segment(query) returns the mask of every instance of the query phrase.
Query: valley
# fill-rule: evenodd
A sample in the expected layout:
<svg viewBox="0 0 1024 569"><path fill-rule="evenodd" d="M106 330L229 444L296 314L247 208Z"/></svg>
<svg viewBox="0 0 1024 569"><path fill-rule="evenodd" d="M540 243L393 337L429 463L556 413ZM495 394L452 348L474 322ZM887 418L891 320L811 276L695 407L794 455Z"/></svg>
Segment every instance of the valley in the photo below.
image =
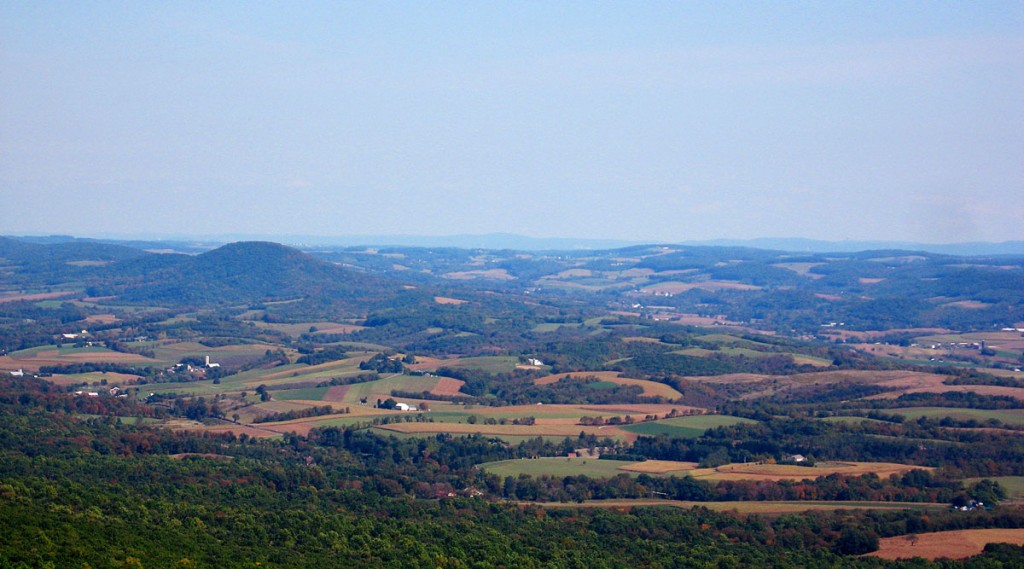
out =
<svg viewBox="0 0 1024 569"><path fill-rule="evenodd" d="M469 541L526 516L550 535L583 540L578 522L632 525L654 515L687 527L697 518L708 518L706 561L741 550L748 560L829 551L829 566L882 566L853 554L888 556L900 539L942 531L1024 527L1024 371L1024 257L955 257L895 251L818 254L735 248L653 245L603 251L508 251L411 248L292 248L272 243L233 243L204 252L148 252L130 245L81 240L45 244L0 237L0 410L5 418L0 505L10 516L8 537L0 538L0 558L11 565L94 560L100 537L77 529L78 550L46 528L58 511L68 519L96 517L112 527L139 522L151 533L174 527L148 553L139 540L124 537L125 554L106 559L110 567L136 559L157 567L172 561L172 540L184 540L202 563L227 562L205 544L204 527L244 559L285 566L281 553L303 544L302 565L322 564L336 548L354 565L378 565L394 544L359 547L341 535L380 535L384 526L357 528L364 512L391 512L404 535L426 531L427 519L455 520L462 511ZM295 516L294 536L263 529L263 547L228 531L252 518ZM535 553L503 541L505 550L486 559L535 559ZM643 534L651 547L677 549L684 541L656 532ZM592 553L630 560L628 544L611 541ZM142 501L163 517L117 506L118 492ZM198 491L209 510L178 509L172 503ZM1019 556L1019 549L994 549L976 560ZM422 543L424 559L440 559L440 542ZM322 525L349 528L332 539L317 533ZM86 499L75 493L83 484L102 489ZM809 510L819 516L797 524L791 516ZM25 545L42 531L50 545ZM233 492L257 499L246 506Z"/></svg>

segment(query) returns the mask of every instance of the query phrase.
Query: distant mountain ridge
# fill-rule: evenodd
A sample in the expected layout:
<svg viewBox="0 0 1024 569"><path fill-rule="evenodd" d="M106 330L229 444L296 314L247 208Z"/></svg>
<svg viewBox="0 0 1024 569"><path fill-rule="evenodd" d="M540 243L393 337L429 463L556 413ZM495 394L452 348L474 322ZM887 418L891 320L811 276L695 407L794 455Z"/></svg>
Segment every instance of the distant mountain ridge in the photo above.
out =
<svg viewBox="0 0 1024 569"><path fill-rule="evenodd" d="M145 253L133 247L90 240L73 239L60 241L35 242L28 240L0 236L0 257L17 263L36 264L48 262L61 262L90 261L109 262L134 258L144 255Z"/></svg>
<svg viewBox="0 0 1024 569"><path fill-rule="evenodd" d="M995 255L1024 255L1024 239L1001 242L975 242L932 244L906 241L856 240L833 241L802 238L771 238L692 240L659 242L634 240L571 238L554 237L542 238L506 233L492 233L475 235L466 234L442 236L390 235L318 236L302 235L256 235L176 236L165 239L149 238L78 238L61 235L0 238L25 244L48 245L73 242L117 245L150 251L171 251L193 254L209 251L223 244L237 242L275 242L298 248L347 247L417 247L536 251L555 250L603 250L655 244L713 247L739 247L803 253L847 253L878 250L901 251L917 251L960 256ZM5 249L0 244L0 254Z"/></svg>
<svg viewBox="0 0 1024 569"><path fill-rule="evenodd" d="M995 255L1024 255L1024 241L986 242L975 242L936 244L929 244L901 241L829 241L799 238L758 238L760 239L738 240L722 239L699 241L687 241L680 244L703 246L745 247L796 252L828 253L833 252L847 253L880 250L919 251L958 256Z"/></svg>
<svg viewBox="0 0 1024 569"><path fill-rule="evenodd" d="M124 300L141 302L156 301L172 303L241 302L276 301L310 297L319 297L340 299L366 296L382 298L393 295L400 287L396 282L377 276L367 275L320 260L291 247L272 242L237 242L194 256L183 256L163 267L141 273L142 281L128 286L115 293ZM157 260L178 256L158 255Z"/></svg>

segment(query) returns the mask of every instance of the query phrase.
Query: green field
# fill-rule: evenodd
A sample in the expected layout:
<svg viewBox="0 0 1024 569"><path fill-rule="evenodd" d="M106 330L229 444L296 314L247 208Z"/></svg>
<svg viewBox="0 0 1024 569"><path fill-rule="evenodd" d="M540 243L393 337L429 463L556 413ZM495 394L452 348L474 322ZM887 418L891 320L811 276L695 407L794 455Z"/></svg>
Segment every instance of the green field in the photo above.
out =
<svg viewBox="0 0 1024 569"><path fill-rule="evenodd" d="M557 330L562 327L579 327L580 323L541 323L533 327L532 332L543 333L558 331Z"/></svg>
<svg viewBox="0 0 1024 569"><path fill-rule="evenodd" d="M738 347L744 347L756 350L765 347L770 347L771 344L741 338L727 334L707 334L709 335L699 336L700 340Z"/></svg>
<svg viewBox="0 0 1024 569"><path fill-rule="evenodd" d="M252 370L227 377L222 380L224 384L239 389L254 388L261 384L272 386L276 384L287 384L301 382L310 382L317 383L327 381L333 378L342 378L357 375L365 371L359 369L360 357L353 357L348 359L329 362L313 366L309 366L302 364L291 364L265 369Z"/></svg>
<svg viewBox="0 0 1024 569"><path fill-rule="evenodd" d="M453 434L454 437L463 437L478 436L484 439L497 439L502 441L511 445L517 445L523 442L533 440L540 438L547 442L556 443L560 443L564 441L566 437L562 436L546 436L540 435L536 436L520 435L475 434ZM438 433L404 433L372 426L371 431L381 436L394 436L401 439L420 438L435 438Z"/></svg>
<svg viewBox="0 0 1024 569"><path fill-rule="evenodd" d="M702 435L706 430L717 427L733 425L743 423L752 423L756 422L749 419L720 415L692 415L630 425L620 427L621 429L643 435L652 436L663 434L675 437L690 438L696 438Z"/></svg>
<svg viewBox="0 0 1024 569"><path fill-rule="evenodd" d="M282 401L297 400L322 401L331 386L316 386L335 378L343 378L366 372L358 368L358 360L354 358L312 366L293 364L266 369L254 370L223 378L220 385L213 385L211 381L203 381L184 384L165 384L155 385L150 388L150 392L186 392L199 394L251 392L262 383L270 388L273 399ZM418 392L431 389L437 385L438 377L393 375L369 382L350 384L344 403L355 404L363 397L375 400L390 397L391 390L400 390ZM294 388L274 389L275 386L288 386L299 383Z"/></svg>
<svg viewBox="0 0 1024 569"><path fill-rule="evenodd" d="M709 357L719 352L704 348L694 347L673 351L670 353L696 357Z"/></svg>
<svg viewBox="0 0 1024 569"><path fill-rule="evenodd" d="M760 344L740 340L745 343L746 347L733 346L729 347L724 347L719 350L712 350L704 348L694 347L673 351L672 353L697 357L709 357L719 353L730 356L741 356L749 358L763 358L775 356L791 356L796 364L811 365L822 367L829 367L833 361L824 358L791 352L780 352L764 351L752 348L751 346L767 346L767 344Z"/></svg>
<svg viewBox="0 0 1024 569"><path fill-rule="evenodd" d="M345 402L357 402L363 397L371 399L391 397L391 391L396 390L414 392L428 391L437 386L438 377L420 376L394 375L370 382L359 383L351 385L345 397ZM370 400L371 404L376 402Z"/></svg>
<svg viewBox="0 0 1024 569"><path fill-rule="evenodd" d="M925 407L913 407L911 408L898 408L886 410L886 412L901 415L910 420L915 420L921 417L925 417L933 419L941 419L947 417L960 421L965 421L973 419L983 423L991 419L996 419L1007 425L1024 425L1024 409L1013 409L991 410L959 408Z"/></svg>
<svg viewBox="0 0 1024 569"><path fill-rule="evenodd" d="M42 352L57 350L59 356L64 356L82 354L114 354L119 353L102 347L97 346L77 347L66 345L58 347L55 345L45 345L12 352L9 355L13 358L25 359L38 356Z"/></svg>
<svg viewBox="0 0 1024 569"><path fill-rule="evenodd" d="M820 420L832 423L860 423L864 422L875 423L886 423L886 421L864 417L854 416L835 416L831 417L825 417Z"/></svg>
<svg viewBox="0 0 1024 569"><path fill-rule="evenodd" d="M505 373L513 371L519 362L518 358L505 356L484 356L480 357L470 357L443 361L442 367L458 369L476 369L491 373Z"/></svg>
<svg viewBox="0 0 1024 569"><path fill-rule="evenodd" d="M769 357L778 354L771 352L765 352L742 347L729 347L721 350L721 353L731 356L741 356L749 358L758 358Z"/></svg>
<svg viewBox="0 0 1024 569"><path fill-rule="evenodd" d="M312 387L310 388L303 388L277 391L273 391L272 395L275 400L282 400L286 401L297 400L305 400L320 401L328 391L329 387Z"/></svg>
<svg viewBox="0 0 1024 569"><path fill-rule="evenodd" d="M545 475L555 477L575 476L584 475L594 478L610 478L622 474L637 476L641 473L622 471L617 468L636 463L623 461L602 460L593 458L578 458L556 457L554 458L520 459L494 462L478 465L487 472L503 477L511 476L515 477L524 474L536 477Z"/></svg>
<svg viewBox="0 0 1024 569"><path fill-rule="evenodd" d="M1008 499L1020 499L1024 498L1024 476L1003 476L999 477L975 478L964 479L963 482L965 486L978 482L984 479L986 479L998 482L1006 491Z"/></svg>
<svg viewBox="0 0 1024 569"><path fill-rule="evenodd" d="M74 374L56 374L47 379L63 385L82 384L100 385L119 386L124 384L126 380L138 377L134 375L116 373L114 372L97 372L99 371ZM107 384L101 383L106 380Z"/></svg>
<svg viewBox="0 0 1024 569"><path fill-rule="evenodd" d="M259 359L269 349L277 347L273 345L261 343L229 345L216 347L210 347L194 342L175 342L171 343L161 342L151 347L157 359L168 363L176 363L187 357L203 358L210 355L211 362L234 366Z"/></svg>
<svg viewBox="0 0 1024 569"><path fill-rule="evenodd" d="M344 416L312 421L307 422L321 428L324 427L342 427L360 424L372 423L373 419L378 416L373 415L359 415L355 416ZM272 426L277 423L265 423L264 426Z"/></svg>

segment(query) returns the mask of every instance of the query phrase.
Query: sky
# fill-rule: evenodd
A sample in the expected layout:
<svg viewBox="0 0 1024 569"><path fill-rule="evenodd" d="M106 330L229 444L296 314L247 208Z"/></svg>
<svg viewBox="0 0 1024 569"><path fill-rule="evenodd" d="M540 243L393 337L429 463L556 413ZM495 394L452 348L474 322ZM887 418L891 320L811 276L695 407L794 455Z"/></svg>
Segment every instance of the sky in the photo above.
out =
<svg viewBox="0 0 1024 569"><path fill-rule="evenodd" d="M265 235L443 235L505 232L531 236L666 242L719 238L798 237L832 240L899 240L933 243L1024 240L1024 1L645 2L581 2L173 2L0 2L0 234L69 234L78 236Z"/></svg>

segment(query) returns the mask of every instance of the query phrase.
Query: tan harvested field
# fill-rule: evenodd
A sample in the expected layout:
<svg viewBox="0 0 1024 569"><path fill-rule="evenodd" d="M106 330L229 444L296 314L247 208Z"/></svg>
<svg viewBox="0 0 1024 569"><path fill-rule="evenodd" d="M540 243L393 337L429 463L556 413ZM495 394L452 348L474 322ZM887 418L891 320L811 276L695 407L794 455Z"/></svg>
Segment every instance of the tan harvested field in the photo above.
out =
<svg viewBox="0 0 1024 569"><path fill-rule="evenodd" d="M811 276L819 278L825 275L821 274L816 274L811 272L812 268L825 264L823 263L772 263L772 267L776 267L783 269L791 270L796 273L803 276Z"/></svg>
<svg viewBox="0 0 1024 569"><path fill-rule="evenodd" d="M57 299L70 296L75 294L74 292L67 291L63 292L40 293L28 294L15 294L0 296L0 303L18 301L31 301Z"/></svg>
<svg viewBox="0 0 1024 569"><path fill-rule="evenodd" d="M704 382L714 384L747 383L765 381L773 377L765 374L748 373L733 373L714 376L686 376L687 380Z"/></svg>
<svg viewBox="0 0 1024 569"><path fill-rule="evenodd" d="M470 280L480 278L503 280L514 280L515 278L504 269L492 269L488 270L478 270L446 273L441 276L455 280Z"/></svg>
<svg viewBox="0 0 1024 569"><path fill-rule="evenodd" d="M111 324L116 323L120 320L113 314L98 314L87 316L83 321L90 324Z"/></svg>
<svg viewBox="0 0 1024 569"><path fill-rule="evenodd" d="M465 303L469 301L448 297L436 296L434 298L435 303L445 305L460 305Z"/></svg>
<svg viewBox="0 0 1024 569"><path fill-rule="evenodd" d="M554 276L554 278L584 278L593 276L593 271L586 269L575 268L573 269L568 269L561 272Z"/></svg>
<svg viewBox="0 0 1024 569"><path fill-rule="evenodd" d="M705 326L740 326L739 323L730 321L722 317L706 317L693 314L678 314L671 320L684 325Z"/></svg>
<svg viewBox="0 0 1024 569"><path fill-rule="evenodd" d="M596 412L604 416L623 414L632 416L638 420L649 414L659 416L669 414L673 409L678 414L702 414L708 412L706 409L684 405L662 404L611 404L607 405L587 405L577 406L582 410L590 412Z"/></svg>
<svg viewBox="0 0 1024 569"><path fill-rule="evenodd" d="M663 417L673 410L678 414L697 414L706 413L705 409L682 405L662 404L627 404L593 405L552 404L550 405L522 405L493 407L475 406L458 406L454 408L475 415L513 418L533 416L539 420L543 418L570 418L577 419L584 416L597 417L632 416L635 421L641 421L648 415Z"/></svg>
<svg viewBox="0 0 1024 569"><path fill-rule="evenodd" d="M787 377L805 384L824 383L831 383L841 381L855 383L875 384L887 387L907 387L922 384L931 384L949 377L931 373L899 370L843 370L837 371L815 372L791 375Z"/></svg>
<svg viewBox="0 0 1024 569"><path fill-rule="evenodd" d="M987 332L975 332L963 334L955 334L950 331L938 331L929 336L919 338L919 342L923 344L958 342L986 342L989 347L1010 350L1024 350L1024 335L1020 332L1008 330L1006 331L1000 330Z"/></svg>
<svg viewBox="0 0 1024 569"><path fill-rule="evenodd" d="M626 510L636 507L674 507L688 509L698 507L717 511L730 512L734 511L743 514L776 514L795 513L811 511L862 510L868 509L875 510L943 510L949 505L926 503L877 502L828 502L806 501L756 501L734 502L703 502L653 499L610 499L608 500L589 500L582 503L562 502L539 503L535 502L518 502L523 505L534 505L546 508L605 508Z"/></svg>
<svg viewBox="0 0 1024 569"><path fill-rule="evenodd" d="M922 393L945 393L949 392L968 393L975 393L981 395L1006 396L1020 400L1024 400L1024 388L1018 388L999 386L973 385L937 385L939 386L924 387L907 389L903 391L879 394L865 399L892 399L898 397L903 394Z"/></svg>
<svg viewBox="0 0 1024 569"><path fill-rule="evenodd" d="M987 543L1010 543L1024 546L1024 529L971 529L917 534L916 536L900 536L880 539L880 550L867 555L891 560L920 557L931 560L942 558L962 559L980 554Z"/></svg>
<svg viewBox="0 0 1024 569"><path fill-rule="evenodd" d="M794 363L801 365L809 365L817 367L831 367L832 362L810 356L807 356L799 354L792 354Z"/></svg>
<svg viewBox="0 0 1024 569"><path fill-rule="evenodd" d="M965 309L983 309L992 306L991 304L979 301L967 300L957 301L944 304L943 306L955 307Z"/></svg>
<svg viewBox="0 0 1024 569"><path fill-rule="evenodd" d="M380 428L397 432L413 434L435 433L499 435L576 437L582 432L601 437L619 438L632 442L639 436L634 433L626 432L611 426L547 425L538 424L534 425L495 425L456 423L427 423L412 422L381 425Z"/></svg>
<svg viewBox="0 0 1024 569"><path fill-rule="evenodd" d="M622 340L625 343L638 343L661 344L665 345L662 341L656 338L653 338L641 336L635 336L633 337L623 337ZM590 372L591 374L604 373L610 373L608 372ZM575 372L578 373L587 373L585 372ZM546 379L545 377L540 379Z"/></svg>
<svg viewBox="0 0 1024 569"><path fill-rule="evenodd" d="M268 428L253 426L231 425L223 425L212 427L195 427L184 430L201 430L213 433L231 433L238 437L244 434L250 437L262 438L279 436L285 433L284 431L278 432Z"/></svg>
<svg viewBox="0 0 1024 569"><path fill-rule="evenodd" d="M762 290L760 286L724 281L704 281L691 283L679 282L665 282L645 287L641 290L646 293L679 294L696 289L708 291L731 290Z"/></svg>
<svg viewBox="0 0 1024 569"><path fill-rule="evenodd" d="M774 263L772 266L789 270L801 275L817 279L826 276L821 274L811 273L811 269L825 263L813 262L793 262L789 263Z"/></svg>
<svg viewBox="0 0 1024 569"><path fill-rule="evenodd" d="M437 384L430 392L435 395L442 396L453 396L459 394L462 386L466 383L464 381L448 377L439 377Z"/></svg>
<svg viewBox="0 0 1024 569"><path fill-rule="evenodd" d="M575 418L570 418L560 417L556 418L550 417L541 417L536 419L535 425L578 425L579 420Z"/></svg>
<svg viewBox="0 0 1024 569"><path fill-rule="evenodd" d="M982 395L992 395L1007 396L1024 400L1024 388L1019 388L1000 386L976 385L947 385L943 382L949 377L936 374L916 372L884 372L884 375L877 372L859 372L864 374L876 373L882 381L872 382L882 387L899 389L900 390L868 397L868 399L892 399L904 394L917 393L944 393L948 392L975 393Z"/></svg>
<svg viewBox="0 0 1024 569"><path fill-rule="evenodd" d="M267 437L290 433L306 436L313 428L329 426L333 424L365 422L372 417L395 413L393 412L381 412L381 410L361 407L351 407L351 413L335 414L277 422L262 423L247 425L236 425L232 424L211 426L189 425L181 427L192 430L203 430L213 432L233 432L236 436L244 432L252 436Z"/></svg>
<svg viewBox="0 0 1024 569"><path fill-rule="evenodd" d="M829 462L810 467L791 465L753 463L749 464L730 464L715 468L696 469L689 472L691 476L708 480L722 481L727 480L734 481L747 480L796 481L816 478L833 474L856 476L867 474L875 474L882 478L895 474L901 474L917 469L932 470L932 468L893 463L873 462Z"/></svg>
<svg viewBox="0 0 1024 569"><path fill-rule="evenodd" d="M731 374L716 376L688 376L689 380L717 384L744 383L765 383L764 390L756 391L743 395L743 399L756 398L792 386L801 386L826 385L840 382L876 385L893 391L868 397L877 399L898 397L903 394L914 393L970 392L991 395L1006 395L1024 400L1024 388L969 385L955 386L943 384L948 376L924 372L897 370L841 370L804 373L785 376L771 376L760 374Z"/></svg>
<svg viewBox="0 0 1024 569"><path fill-rule="evenodd" d="M309 405L296 401L279 401L274 400L258 403L255 407L258 409L273 413L277 413L300 410L307 408ZM317 403L322 404L322 402L318 402Z"/></svg>
<svg viewBox="0 0 1024 569"><path fill-rule="evenodd" d="M438 358L423 356L416 356L416 363L406 366L413 371L421 371L434 370L447 364L446 360Z"/></svg>
<svg viewBox="0 0 1024 569"><path fill-rule="evenodd" d="M884 344L863 343L851 344L858 351L877 356L910 359L916 359L925 360L938 354L936 351L920 347L910 347L896 346Z"/></svg>
<svg viewBox="0 0 1024 569"><path fill-rule="evenodd" d="M659 396L672 401L683 396L680 392L668 385L646 380L620 377L620 372L602 372L576 372L565 374L558 374L546 376L535 380L535 385L546 385L555 383L568 375L577 379L581 379L592 376L596 377L600 380L621 385L637 385L643 389L642 396L653 397Z"/></svg>
<svg viewBox="0 0 1024 569"><path fill-rule="evenodd" d="M289 423L297 423L316 422L338 416L345 418L360 417L368 417L383 416L391 414L404 413L397 411L389 411L376 408L371 405L362 405L336 401L330 402L322 400L293 400L286 403L297 405L301 408L305 408L322 406L326 404L331 406L336 411L340 413L336 415L327 415L296 419L286 422ZM285 422L275 422L265 424L271 427L274 425L285 424ZM341 413L339 412L348 409L348 413Z"/></svg>
<svg viewBox="0 0 1024 569"><path fill-rule="evenodd" d="M93 350L74 353L61 353L57 348L40 350L32 354L21 355L17 354L0 357L0 369L23 369L27 372L38 372L40 366L54 366L88 362L104 363L151 364L158 363L154 360L135 354L129 354L104 350Z"/></svg>
<svg viewBox="0 0 1024 569"><path fill-rule="evenodd" d="M647 460L642 462L630 464L619 468L621 470L657 474L662 474L696 470L699 464L695 462L669 461L659 460Z"/></svg>
<svg viewBox="0 0 1024 569"><path fill-rule="evenodd" d="M940 328L905 328L886 330L855 331L839 328L831 328L820 331L823 335L839 337L844 340L852 338L866 341L895 333L905 333L922 336L934 334L943 334L952 333L952 330Z"/></svg>

